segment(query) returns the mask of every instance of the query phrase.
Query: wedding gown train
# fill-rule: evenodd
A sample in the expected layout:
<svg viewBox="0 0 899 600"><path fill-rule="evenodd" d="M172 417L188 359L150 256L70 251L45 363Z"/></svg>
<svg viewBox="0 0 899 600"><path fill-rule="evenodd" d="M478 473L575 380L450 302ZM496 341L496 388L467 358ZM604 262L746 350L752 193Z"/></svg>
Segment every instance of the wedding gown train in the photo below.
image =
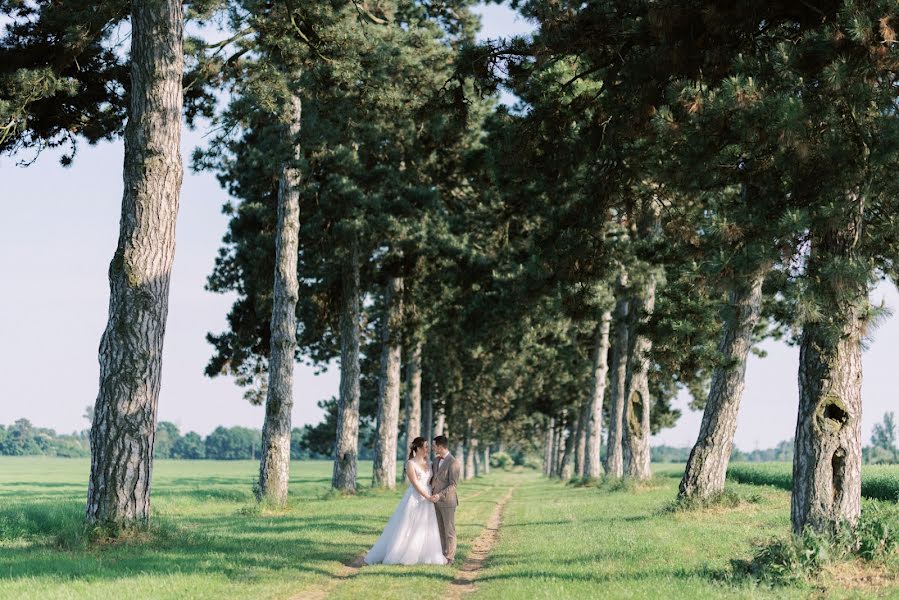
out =
<svg viewBox="0 0 899 600"><path fill-rule="evenodd" d="M397 508L390 518L383 532L375 544L366 555L364 561L368 564L446 564L442 549L435 508L432 502L421 496L414 486L410 483ZM412 460L406 464L415 469L418 479L430 494L430 488L427 483L430 478L430 471L421 469Z"/></svg>

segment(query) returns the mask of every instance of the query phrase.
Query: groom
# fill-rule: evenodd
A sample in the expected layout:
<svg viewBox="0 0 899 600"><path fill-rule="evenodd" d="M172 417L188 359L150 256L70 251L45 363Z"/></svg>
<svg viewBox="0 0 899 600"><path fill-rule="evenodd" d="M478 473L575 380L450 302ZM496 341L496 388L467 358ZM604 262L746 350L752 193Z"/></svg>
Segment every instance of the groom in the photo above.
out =
<svg viewBox="0 0 899 600"><path fill-rule="evenodd" d="M435 503L436 514L443 552L448 564L453 564L456 551L455 512L458 502L456 491L461 469L460 464L449 452L448 438L440 434L433 441L436 458L431 468L432 475L429 482L432 492L431 501Z"/></svg>

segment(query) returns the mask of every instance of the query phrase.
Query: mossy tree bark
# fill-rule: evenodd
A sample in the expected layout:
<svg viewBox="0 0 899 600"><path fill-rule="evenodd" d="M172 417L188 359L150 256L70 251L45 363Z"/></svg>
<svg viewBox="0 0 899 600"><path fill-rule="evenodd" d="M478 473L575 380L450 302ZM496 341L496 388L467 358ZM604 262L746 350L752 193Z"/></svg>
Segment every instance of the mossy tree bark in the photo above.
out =
<svg viewBox="0 0 899 600"><path fill-rule="evenodd" d="M747 280L735 283L729 292L722 337L718 347L720 363L715 366L698 439L692 450L679 487L679 496L685 498L708 498L723 491L726 473L732 450L740 402L744 389L747 357L752 344L752 334L758 322L762 303L762 284L771 266L767 263L750 275Z"/></svg>
<svg viewBox="0 0 899 600"><path fill-rule="evenodd" d="M388 278L385 295L385 315L382 327L382 352L381 357L376 440L374 452L373 487L380 488L394 489L396 485L396 462L400 396L401 342L401 326L403 307L403 281L401 277L392 276Z"/></svg>
<svg viewBox="0 0 899 600"><path fill-rule="evenodd" d="M820 317L804 325L801 339L799 369L799 406L795 440L791 518L793 531L798 534L808 527L820 532L832 532L844 525L854 526L860 516L861 494L862 341L864 326L863 319L867 301L867 285L865 267L856 257L856 249L861 233L864 198L857 193L848 195L846 205L854 211L840 226L833 226L820 233L813 231L808 266L811 296L818 305ZM833 277L835 269L845 276Z"/></svg>
<svg viewBox="0 0 899 600"><path fill-rule="evenodd" d="M131 7L131 81L129 115L124 137L123 199L117 248L109 268L110 295L108 321L99 347L100 381L91 430L91 464L86 511L87 523L119 527L146 526L150 517L150 493L157 412L171 273L175 250L175 232L183 170L180 152L183 60L183 16L181 3L168 0L133 0Z"/></svg>
<svg viewBox="0 0 899 600"><path fill-rule="evenodd" d="M260 498L279 505L286 503L288 493L291 433L291 417L293 402L293 371L295 359L297 326L296 311L299 294L298 273L299 239L299 192L300 174L296 164L300 157L299 144L294 144L294 154L282 165L279 183L275 251L275 264L268 384L265 419L263 429L258 493ZM288 140L298 140L301 120L301 100L294 94L287 124Z"/></svg>
<svg viewBox="0 0 899 600"><path fill-rule="evenodd" d="M332 479L332 487L346 493L355 493L357 484L360 395L360 337L361 333L360 310L361 293L360 288L360 263L358 243L354 240L351 245L350 255L343 266L341 276L342 281L340 315L341 370L340 375L340 394L338 407L334 465Z"/></svg>
<svg viewBox="0 0 899 600"><path fill-rule="evenodd" d="M608 364L609 341L611 318L611 311L603 311L597 330L594 349L593 378L591 393L588 404L585 437L585 451L583 477L593 479L603 476L602 467L600 460L601 432L603 416L603 402L605 394Z"/></svg>
<svg viewBox="0 0 899 600"><path fill-rule="evenodd" d="M610 386L610 417L609 430L607 438L606 471L610 477L621 478L624 473L623 444L623 428L625 408L625 399L630 328L629 324L630 314L630 300L627 285L627 273L622 271L616 289L616 303L613 321L614 325L609 382Z"/></svg>

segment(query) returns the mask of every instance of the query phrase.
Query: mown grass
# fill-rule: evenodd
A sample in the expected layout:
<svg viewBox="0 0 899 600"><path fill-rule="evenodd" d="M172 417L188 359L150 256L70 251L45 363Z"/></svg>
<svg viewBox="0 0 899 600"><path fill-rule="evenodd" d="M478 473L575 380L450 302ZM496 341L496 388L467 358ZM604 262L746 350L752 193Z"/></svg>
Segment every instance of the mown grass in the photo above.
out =
<svg viewBox="0 0 899 600"><path fill-rule="evenodd" d="M746 500L730 505L725 503L683 512L667 510L676 493L678 465L659 467L652 486L632 489L626 486L614 491L608 486L568 486L531 475L509 504L498 544L478 581L475 600L517 598L701 599L706 598L899 598L899 556L876 566L879 579L845 581L838 572L827 571L812 581L796 581L789 585L772 586L735 571L734 562L750 561L765 542L789 537L789 494L776 489L734 483L729 486L729 495Z"/></svg>
<svg viewBox="0 0 899 600"><path fill-rule="evenodd" d="M256 508L251 488L258 465L254 462L182 461L157 461L154 471L154 526L148 534L113 544L89 544L81 524L86 493L87 461L69 458L0 458L0 599L82 598L153 599L289 598L333 584L332 577L373 543L395 507L404 486L396 492L365 491L356 499L330 493L330 462L300 462L292 465L291 502L286 510L274 512ZM340 582L348 587L375 585L386 593L375 597L439 597L427 591L436 584L442 591L454 575L449 567L401 569L371 566L358 581ZM479 533L509 474L465 482L460 491L459 529L461 558ZM360 466L364 481L369 478L370 463Z"/></svg>
<svg viewBox="0 0 899 600"><path fill-rule="evenodd" d="M729 467L727 477L733 481L750 484L761 485L768 485L787 490L792 490L792 464L784 461L779 463L732 463ZM891 501L895 502L899 501L899 465L864 465L862 471L862 496L870 499Z"/></svg>
<svg viewBox="0 0 899 600"><path fill-rule="evenodd" d="M345 497L329 491L331 464L323 462L294 463L290 504L285 511L257 507L251 492L257 465L252 462L159 461L154 472L154 527L149 533L114 543L90 544L81 524L88 464L83 460L39 458L0 458L0 599L107 598L390 598L441 599L448 595L456 571L449 567L367 566L347 577L344 565L372 545L403 490L387 493L365 490L357 497ZM750 563L770 540L789 538L789 493L771 487L729 483L727 497L708 506L672 511L681 464L657 467L657 475L647 484L605 481L575 486L547 480L532 471L502 472L462 484L457 522L460 538L459 567L497 502L511 485L518 488L507 507L499 541L477 581L474 598L856 598L899 597L899 558L894 555L875 564L821 566L822 575L772 586L733 567ZM363 480L367 480L371 465L362 465Z"/></svg>

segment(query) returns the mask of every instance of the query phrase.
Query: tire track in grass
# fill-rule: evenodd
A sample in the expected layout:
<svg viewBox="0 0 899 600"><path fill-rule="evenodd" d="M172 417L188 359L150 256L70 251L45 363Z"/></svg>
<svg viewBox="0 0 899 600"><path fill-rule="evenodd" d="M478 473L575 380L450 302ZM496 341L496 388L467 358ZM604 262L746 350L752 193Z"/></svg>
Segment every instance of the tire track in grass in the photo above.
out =
<svg viewBox="0 0 899 600"><path fill-rule="evenodd" d="M458 600L474 591L476 581L493 548L497 544L503 515L507 504L520 484L517 484L509 489L505 495L497 502L484 530L473 543L469 554L453 580L445 597L448 600Z"/></svg>

